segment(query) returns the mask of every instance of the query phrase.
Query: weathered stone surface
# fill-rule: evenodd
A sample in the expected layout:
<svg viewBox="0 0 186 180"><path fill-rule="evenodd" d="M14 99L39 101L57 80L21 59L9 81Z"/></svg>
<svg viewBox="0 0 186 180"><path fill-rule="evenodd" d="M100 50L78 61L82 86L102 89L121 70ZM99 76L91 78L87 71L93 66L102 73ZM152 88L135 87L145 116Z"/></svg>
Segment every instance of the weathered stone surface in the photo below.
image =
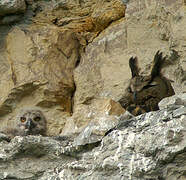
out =
<svg viewBox="0 0 186 180"><path fill-rule="evenodd" d="M25 12L26 9L26 5L24 0L1 0L0 3L0 16L3 16L9 14L17 13L21 13Z"/></svg>
<svg viewBox="0 0 186 180"><path fill-rule="evenodd" d="M105 133L105 132L118 123L119 117L125 114L125 110L122 108L120 104L116 102L111 99L105 98L101 98L96 100L91 101L91 100L86 102L86 104L79 105L78 107L71 117L67 119L67 122L65 126L61 135L67 135L74 134L82 132L84 135L83 131L89 131L91 136L93 133L93 135L102 137Z"/></svg>
<svg viewBox="0 0 186 180"><path fill-rule="evenodd" d="M75 70L74 75L76 86L75 103L85 103L89 99L93 99L97 97L109 97L117 101L117 96L119 96L122 91L123 87L123 82L127 81L129 74L131 73L124 68L128 68L128 60L129 56L125 56L122 52L127 48L126 27L125 21L123 21L118 24L112 26L106 29L103 34L100 34L94 41L94 42L88 45L85 50L85 54L82 57L82 62ZM81 75L83 72L84 76Z"/></svg>
<svg viewBox="0 0 186 180"><path fill-rule="evenodd" d="M94 25L95 30L99 31L104 29L112 22L120 19L125 16L125 12L126 6L119 0L115 0L108 2L109 1L105 1L101 0L103 1L98 1L98 2L94 8L94 10L91 16L92 20L92 21Z"/></svg>
<svg viewBox="0 0 186 180"><path fill-rule="evenodd" d="M102 108L100 108L100 110L105 111L106 114L110 115L114 115L118 116L124 113L125 111L119 103L117 103L111 99L105 99L105 103L104 101L103 104ZM98 108L99 110L99 107Z"/></svg>
<svg viewBox="0 0 186 180"><path fill-rule="evenodd" d="M1 179L5 178L22 179L26 178L31 179L35 178L36 180L40 175L40 173L44 172L46 167L54 168L54 159L63 159L63 162L65 162L65 159L62 154L66 152L67 152L68 155L69 150L65 150L65 146L66 146L71 142L67 142L63 141L62 143L55 140L51 138L46 138L39 136L29 136L25 137L15 137L11 142L7 144L2 142L0 145L1 146L1 150L0 155L1 153L0 162L1 166L0 171L0 177ZM43 162L43 166L38 167L38 162ZM36 160L31 162L31 157ZM22 160L23 160L28 163L24 164ZM70 159L67 154L66 159ZM13 165L14 163L12 162L15 162L15 166ZM10 164L13 163L12 166ZM35 174L35 173L39 173L39 174ZM10 163L9 165L8 160ZM8 169L6 168L9 167Z"/></svg>
<svg viewBox="0 0 186 180"><path fill-rule="evenodd" d="M161 100L159 104L158 104L160 109L169 108L177 106L186 106L186 95L185 93L183 94L178 94L171 97L164 98L162 101Z"/></svg>
<svg viewBox="0 0 186 180"><path fill-rule="evenodd" d="M114 127L102 138L93 141L89 135L89 131L84 130L84 135L88 137L86 143L77 144L72 138L63 136L55 137L29 136L21 137L17 136L9 142L6 141L6 136L0 133L0 178L13 179L39 179L43 180L62 179L101 179L128 180L165 179L182 180L185 178L186 164L185 153L186 145L185 141L186 137L186 116L185 111L181 111L185 106L178 109L176 104L174 110L171 108L165 108L161 110L144 114L137 117L128 118L125 116L120 116L118 124ZM179 112L174 117L175 111Z"/></svg>
<svg viewBox="0 0 186 180"><path fill-rule="evenodd" d="M101 140L106 135L117 125L115 124L119 124L121 119L122 119L122 122L130 119L135 116L126 111L125 113L120 115L119 117L114 117L117 119L112 118L108 116L102 117L98 117L98 122L93 122L91 121L82 131L74 140L74 144L77 145L84 145L97 142Z"/></svg>
<svg viewBox="0 0 186 180"><path fill-rule="evenodd" d="M92 42L93 39L102 31L107 27L114 21L118 20L125 16L125 13L126 5L124 4L119 0L114 0L110 1L104 0L97 0L79 1L75 1L72 0L68 1L56 1L52 3L51 4L52 10L48 10L50 11L50 13L46 12L37 13L36 20L41 21L47 22L47 23L51 22L57 26L72 30L79 33L85 38L87 42ZM48 19L42 17L46 16L47 15Z"/></svg>

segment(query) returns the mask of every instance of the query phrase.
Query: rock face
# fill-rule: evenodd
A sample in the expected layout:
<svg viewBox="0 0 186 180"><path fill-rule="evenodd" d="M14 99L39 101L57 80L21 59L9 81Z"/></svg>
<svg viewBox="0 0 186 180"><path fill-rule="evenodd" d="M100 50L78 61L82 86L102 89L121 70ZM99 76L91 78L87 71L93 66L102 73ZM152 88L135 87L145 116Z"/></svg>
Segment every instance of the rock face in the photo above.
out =
<svg viewBox="0 0 186 180"><path fill-rule="evenodd" d="M185 75L184 44L185 42L183 37L181 37L184 33L181 29L185 27L184 18L185 20L185 11L182 6L182 3L176 1L176 4L172 1L165 4L161 1L152 1L148 3L144 3L140 4L141 9L136 8L141 1L132 1L127 5L126 14L126 19L121 19L120 21L113 23L95 38L93 42L88 44L85 49L85 53L81 56L81 62L74 72L75 83L76 85L76 90L74 98L74 112L72 118L78 127L77 120L79 116L81 120L86 122L91 120L86 116L91 112L90 108L95 99L109 97L116 101L118 101L124 95L126 87L128 86L128 82L131 77L128 63L129 57L136 56L139 58L142 75L149 75L148 73L153 61L154 56L158 50L161 50L166 58L165 62L161 71L162 75L170 80L176 94L177 93L185 92L186 88L185 83Z"/></svg>
<svg viewBox="0 0 186 180"><path fill-rule="evenodd" d="M1 124L0 131L15 126L15 117L21 108L30 107L39 107L45 116L47 123L47 136L53 136L60 135L60 137L43 137L37 136L15 137L9 144L5 135L1 134L0 173L0 179L76 179L80 178L85 179L95 178L100 179L184 179L185 164L184 159L184 133L186 78L186 43L185 39L186 17L185 3L181 0L147 0L143 1L139 0L88 0L84 1L64 0L57 1L35 0L1 0L0 5L0 119ZM159 49L166 58L161 72L163 76L169 79L176 94L183 93L178 97L163 100L159 105L160 111L148 113L135 118L124 109L118 102L125 93L126 88L131 77L128 61L132 56L137 56L140 61L141 74L147 77L154 55ZM24 160L30 160L29 164L24 164Z"/></svg>
<svg viewBox="0 0 186 180"><path fill-rule="evenodd" d="M87 43L92 41L97 35L113 21L117 20L124 16L126 6L118 0L114 0L111 4L106 1L90 1L86 3L80 3L72 1L64 2L26 1L27 5L27 9L22 19L19 23L13 26L10 31L10 26L5 26L14 20L15 15L6 16L3 14L0 21L2 28L1 35L1 53L0 60L1 68L0 72L1 76L0 87L1 94L0 101L0 118L2 123L1 130L7 126L14 126L14 118L21 107L30 106L38 106L43 109L44 114L47 118L48 134L59 134L63 129L68 117L73 113L74 95L76 88L74 81L74 70L80 62L82 54ZM96 8L100 6L104 7L104 11L100 11ZM6 1L6 8L13 2Z"/></svg>
<svg viewBox="0 0 186 180"><path fill-rule="evenodd" d="M186 121L186 108L185 104L186 94L181 94L162 100L161 105L161 110L144 114L136 117L123 116L119 119L119 123L115 126L101 138L97 140L91 140L92 136L86 128L78 138L83 137L89 139L89 142L76 141L69 137L55 137L30 136L22 137L17 136L7 143L5 136L0 135L0 156L0 179L38 179L43 180L62 179L91 179L140 180L144 180L151 179L156 180L160 179L173 180L182 180L186 178L185 174L186 166L185 154L186 145L185 141ZM165 100L171 106L163 105Z"/></svg>
<svg viewBox="0 0 186 180"><path fill-rule="evenodd" d="M48 125L54 124L47 129L50 131L56 131L55 126L60 124L64 124L64 117L69 116L72 110L72 97L75 89L72 72L78 59L79 54L78 49L79 43L72 32L65 31L61 31L53 26L44 27L46 26L36 26L26 30L16 27L9 33L6 39L6 57L10 67L11 71L4 81L5 85L2 84L4 90L2 93L2 99L0 103L0 114L1 116L17 110L16 106L39 106L45 108L45 110L54 108L55 115L46 115L48 118ZM11 78L11 83L7 84L8 78ZM65 46L68 48L63 48Z"/></svg>

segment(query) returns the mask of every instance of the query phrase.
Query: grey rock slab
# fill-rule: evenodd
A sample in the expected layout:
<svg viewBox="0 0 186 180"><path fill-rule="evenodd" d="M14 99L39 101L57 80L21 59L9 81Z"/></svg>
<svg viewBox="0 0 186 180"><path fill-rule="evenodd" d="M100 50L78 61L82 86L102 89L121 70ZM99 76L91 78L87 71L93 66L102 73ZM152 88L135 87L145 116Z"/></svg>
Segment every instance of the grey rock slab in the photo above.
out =
<svg viewBox="0 0 186 180"><path fill-rule="evenodd" d="M105 136L97 147L83 153L82 157L78 160L66 163L62 168L58 167L58 172L51 171L45 172L41 179L81 179L85 180L92 179L100 180L104 179L123 180L144 180L151 179L155 180L162 179L179 179L186 170L186 160L185 156L186 152L186 122L185 107L178 107L178 109L176 104L172 110L168 108L153 112L151 112L129 119L120 119L120 123L109 133Z"/></svg>
<svg viewBox="0 0 186 180"><path fill-rule="evenodd" d="M186 115L186 107L182 107L173 111L173 117L177 118L183 115Z"/></svg>
<svg viewBox="0 0 186 180"><path fill-rule="evenodd" d="M25 12L26 8L26 4L24 0L1 0L0 3L0 16L6 16L4 15L11 14L16 13L16 14Z"/></svg>
<svg viewBox="0 0 186 180"><path fill-rule="evenodd" d="M174 107L179 106L186 106L186 93L181 93L183 94L177 94L171 97L169 97L162 99L159 103L159 108L161 109Z"/></svg>

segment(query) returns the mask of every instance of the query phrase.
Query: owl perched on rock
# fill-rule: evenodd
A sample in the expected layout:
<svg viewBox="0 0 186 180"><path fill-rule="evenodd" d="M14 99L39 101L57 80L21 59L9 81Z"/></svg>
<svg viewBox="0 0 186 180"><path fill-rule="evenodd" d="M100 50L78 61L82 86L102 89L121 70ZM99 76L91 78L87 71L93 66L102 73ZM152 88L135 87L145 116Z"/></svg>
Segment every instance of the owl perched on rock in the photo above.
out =
<svg viewBox="0 0 186 180"><path fill-rule="evenodd" d="M30 108L26 108L28 109L24 109L20 110L20 111L16 117L16 127L14 128L7 128L5 131L1 132L7 135L11 138L15 136L19 136L34 135L45 135L46 129L46 120L42 112L38 109Z"/></svg>
<svg viewBox="0 0 186 180"><path fill-rule="evenodd" d="M165 60L165 57L162 56L162 52L158 51L154 57L152 68L150 74L151 75L145 76L141 75L139 70L138 61L137 57L133 58L132 56L129 60L129 66L131 70L131 73L132 77L130 80L129 86L127 88L124 95L119 101L122 106L134 115L138 115L146 112L158 110L159 109L158 104L163 98L174 95L175 94L170 82L170 81L161 74L161 68L162 64Z"/></svg>

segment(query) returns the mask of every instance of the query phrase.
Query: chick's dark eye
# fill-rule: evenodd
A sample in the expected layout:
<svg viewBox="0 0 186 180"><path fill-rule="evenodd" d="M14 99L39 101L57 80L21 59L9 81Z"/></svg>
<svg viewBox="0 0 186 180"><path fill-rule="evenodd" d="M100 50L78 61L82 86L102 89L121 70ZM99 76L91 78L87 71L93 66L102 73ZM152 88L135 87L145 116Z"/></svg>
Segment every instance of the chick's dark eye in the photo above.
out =
<svg viewBox="0 0 186 180"><path fill-rule="evenodd" d="M42 118L38 116L34 118L34 121L40 121L41 119Z"/></svg>
<svg viewBox="0 0 186 180"><path fill-rule="evenodd" d="M20 120L23 124L26 120L26 118L25 117L21 117Z"/></svg>

